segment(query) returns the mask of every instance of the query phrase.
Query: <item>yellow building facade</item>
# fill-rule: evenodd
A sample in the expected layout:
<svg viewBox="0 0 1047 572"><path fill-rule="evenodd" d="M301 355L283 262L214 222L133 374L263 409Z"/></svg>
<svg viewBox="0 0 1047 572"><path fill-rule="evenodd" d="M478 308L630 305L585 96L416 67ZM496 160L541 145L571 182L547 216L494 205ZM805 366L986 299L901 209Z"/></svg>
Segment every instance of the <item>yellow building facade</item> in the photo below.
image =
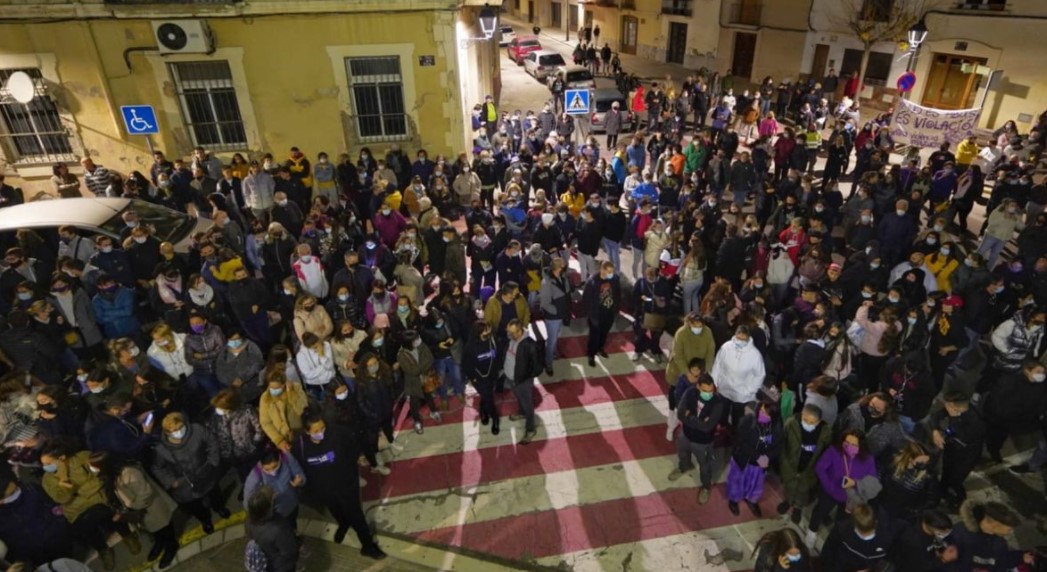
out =
<svg viewBox="0 0 1047 572"><path fill-rule="evenodd" d="M50 189L51 166L57 161L74 162L86 155L116 172L147 171L151 162L149 147L165 151L169 158L188 156L196 145L203 146L226 161L235 151L253 159L268 151L281 161L295 145L311 158L323 150L333 157L347 151L354 157L366 145L379 157L395 142L408 152L424 147L432 154L456 154L471 144L468 110L487 94L496 93L499 83L496 42L479 40L478 3L460 0L384 2L318 0L184 3L177 6L130 0L67 2L0 1L4 16L0 31L0 86L16 71L24 71L36 80L36 98L23 104L5 92L0 100L0 134L3 168L8 184L21 185L28 196ZM155 108L160 132L153 136L128 135L120 107L145 104ZM170 36L177 49L166 47L156 36L160 25L174 24L189 37Z"/></svg>

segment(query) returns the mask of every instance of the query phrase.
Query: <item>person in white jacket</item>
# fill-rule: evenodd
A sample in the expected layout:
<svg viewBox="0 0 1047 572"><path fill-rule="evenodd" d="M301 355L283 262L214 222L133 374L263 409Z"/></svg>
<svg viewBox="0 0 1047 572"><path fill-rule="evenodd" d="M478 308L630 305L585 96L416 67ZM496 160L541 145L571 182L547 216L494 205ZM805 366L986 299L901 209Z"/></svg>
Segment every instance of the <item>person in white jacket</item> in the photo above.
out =
<svg viewBox="0 0 1047 572"><path fill-rule="evenodd" d="M268 220L268 214L274 203L275 182L272 176L263 170L257 161L251 161L249 168L249 173L243 181L242 185L245 202L257 219L264 221Z"/></svg>
<svg viewBox="0 0 1047 572"><path fill-rule="evenodd" d="M748 326L738 326L732 339L722 345L717 353L711 373L716 383L718 393L730 402L731 426L736 426L745 413L745 405L756 400L757 394L763 384L765 377L765 370L763 356L753 343Z"/></svg>
<svg viewBox="0 0 1047 572"><path fill-rule="evenodd" d="M788 292L789 285L795 271L795 265L788 254L784 245L779 243L772 244L772 255L768 267L766 279L772 290L772 295L776 305L783 302Z"/></svg>
<svg viewBox="0 0 1047 572"><path fill-rule="evenodd" d="M175 332L165 323L161 323L152 328L151 335L153 342L147 350L147 357L153 365L175 379L186 378L193 373L193 368L185 358L184 344L185 334Z"/></svg>
<svg viewBox="0 0 1047 572"><path fill-rule="evenodd" d="M313 255L311 246L305 242L296 247L297 259L292 262L292 269L302 289L320 300L327 297L329 287L320 258Z"/></svg>
<svg viewBox="0 0 1047 572"><path fill-rule="evenodd" d="M323 341L315 334L308 332L302 336L302 343L296 357L296 362L306 389L312 395L322 401L324 392L327 386L334 378L336 374L333 351L329 342Z"/></svg>

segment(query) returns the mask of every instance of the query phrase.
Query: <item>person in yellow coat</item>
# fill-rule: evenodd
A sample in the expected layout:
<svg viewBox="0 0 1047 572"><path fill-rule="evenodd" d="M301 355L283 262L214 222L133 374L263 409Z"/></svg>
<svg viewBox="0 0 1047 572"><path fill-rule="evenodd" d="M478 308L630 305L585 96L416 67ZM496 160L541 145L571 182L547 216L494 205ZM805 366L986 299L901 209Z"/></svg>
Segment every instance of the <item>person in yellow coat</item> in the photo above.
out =
<svg viewBox="0 0 1047 572"><path fill-rule="evenodd" d="M937 283L938 289L950 294L952 293L952 288L950 278L953 272L959 267L959 263L954 254L956 251L956 245L951 242L943 242L938 251L931 254L925 258L925 264L935 277Z"/></svg>
<svg viewBox="0 0 1047 572"><path fill-rule="evenodd" d="M581 211L585 206L586 199L584 194L573 184L568 186L566 193L561 195L560 200L565 204L566 204L572 217L577 218L580 216Z"/></svg>

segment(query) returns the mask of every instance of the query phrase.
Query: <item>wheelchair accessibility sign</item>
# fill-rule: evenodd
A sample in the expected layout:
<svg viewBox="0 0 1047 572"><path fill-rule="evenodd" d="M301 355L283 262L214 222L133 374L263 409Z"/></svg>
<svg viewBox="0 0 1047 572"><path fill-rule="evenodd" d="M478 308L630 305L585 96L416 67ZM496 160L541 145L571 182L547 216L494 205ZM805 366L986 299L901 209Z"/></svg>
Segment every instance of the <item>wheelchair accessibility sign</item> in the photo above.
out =
<svg viewBox="0 0 1047 572"><path fill-rule="evenodd" d="M131 135L142 135L159 134L159 129L155 111L152 105L136 105L132 106L121 106L121 111L127 132Z"/></svg>

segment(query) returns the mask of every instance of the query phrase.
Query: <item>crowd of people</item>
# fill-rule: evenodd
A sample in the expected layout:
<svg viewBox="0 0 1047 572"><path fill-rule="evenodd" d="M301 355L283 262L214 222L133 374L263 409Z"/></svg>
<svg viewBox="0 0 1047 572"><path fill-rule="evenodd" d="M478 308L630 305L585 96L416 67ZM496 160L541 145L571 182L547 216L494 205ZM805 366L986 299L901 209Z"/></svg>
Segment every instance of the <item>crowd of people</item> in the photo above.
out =
<svg viewBox="0 0 1047 572"><path fill-rule="evenodd" d="M360 508L360 465L381 480L399 447L395 430L404 407L420 436L450 407L476 406L483 425L499 435L503 417L494 395L511 391L517 405L508 421L523 422L520 446L537 438L533 384L554 374L560 334L566 326L586 328L588 365L607 359L607 337L616 324L632 324L634 361L664 364L668 403L666 437L679 451L671 481L700 466L695 510L701 510L719 473L725 470L728 510L738 516L742 505L759 518L768 476L780 483L784 499L776 510L796 525L770 533L756 547L757 571L808 570L817 550L827 570L1002 571L1036 559L1006 542L1021 516L1001 503L966 499L964 481L985 455L998 464L1008 437L1040 432L1034 457L1009 469L1021 474L1045 466L1047 267L1047 186L1032 179L1041 159L1047 114L1025 135L1010 122L984 147L976 137L895 163L881 117L859 127L856 102L820 125L803 103L794 115L804 131L777 124L768 99L753 98L736 114L733 89L697 76L677 88L670 80L640 95L647 121L626 143L603 150L594 136L574 144L548 105L539 113L498 113L491 98L476 107L474 149L452 156L408 155L395 144L378 157L370 149L312 160L295 147L286 158L233 156L228 164L201 148L172 162L158 151L149 173L118 174L84 158L84 184L93 195L127 197L212 219L214 225L179 253L130 208L118 236L22 229L7 244L0 281L0 363L0 430L8 462L0 477L0 533L8 561L40 566L95 549L108 570L116 566L109 538L118 533L133 554L152 536L148 557L166 567L179 549L174 513L180 509L210 533L228 510L233 480L248 514L249 560L274 572L296 570L300 552L295 526L300 501L327 508L338 525L336 542L354 529L368 557L384 557ZM80 181L64 166L55 166L55 194L80 196ZM977 235L966 224L975 203L986 204L987 220ZM824 86L812 84L810 96L825 99ZM758 137L739 136L754 121Z"/></svg>

